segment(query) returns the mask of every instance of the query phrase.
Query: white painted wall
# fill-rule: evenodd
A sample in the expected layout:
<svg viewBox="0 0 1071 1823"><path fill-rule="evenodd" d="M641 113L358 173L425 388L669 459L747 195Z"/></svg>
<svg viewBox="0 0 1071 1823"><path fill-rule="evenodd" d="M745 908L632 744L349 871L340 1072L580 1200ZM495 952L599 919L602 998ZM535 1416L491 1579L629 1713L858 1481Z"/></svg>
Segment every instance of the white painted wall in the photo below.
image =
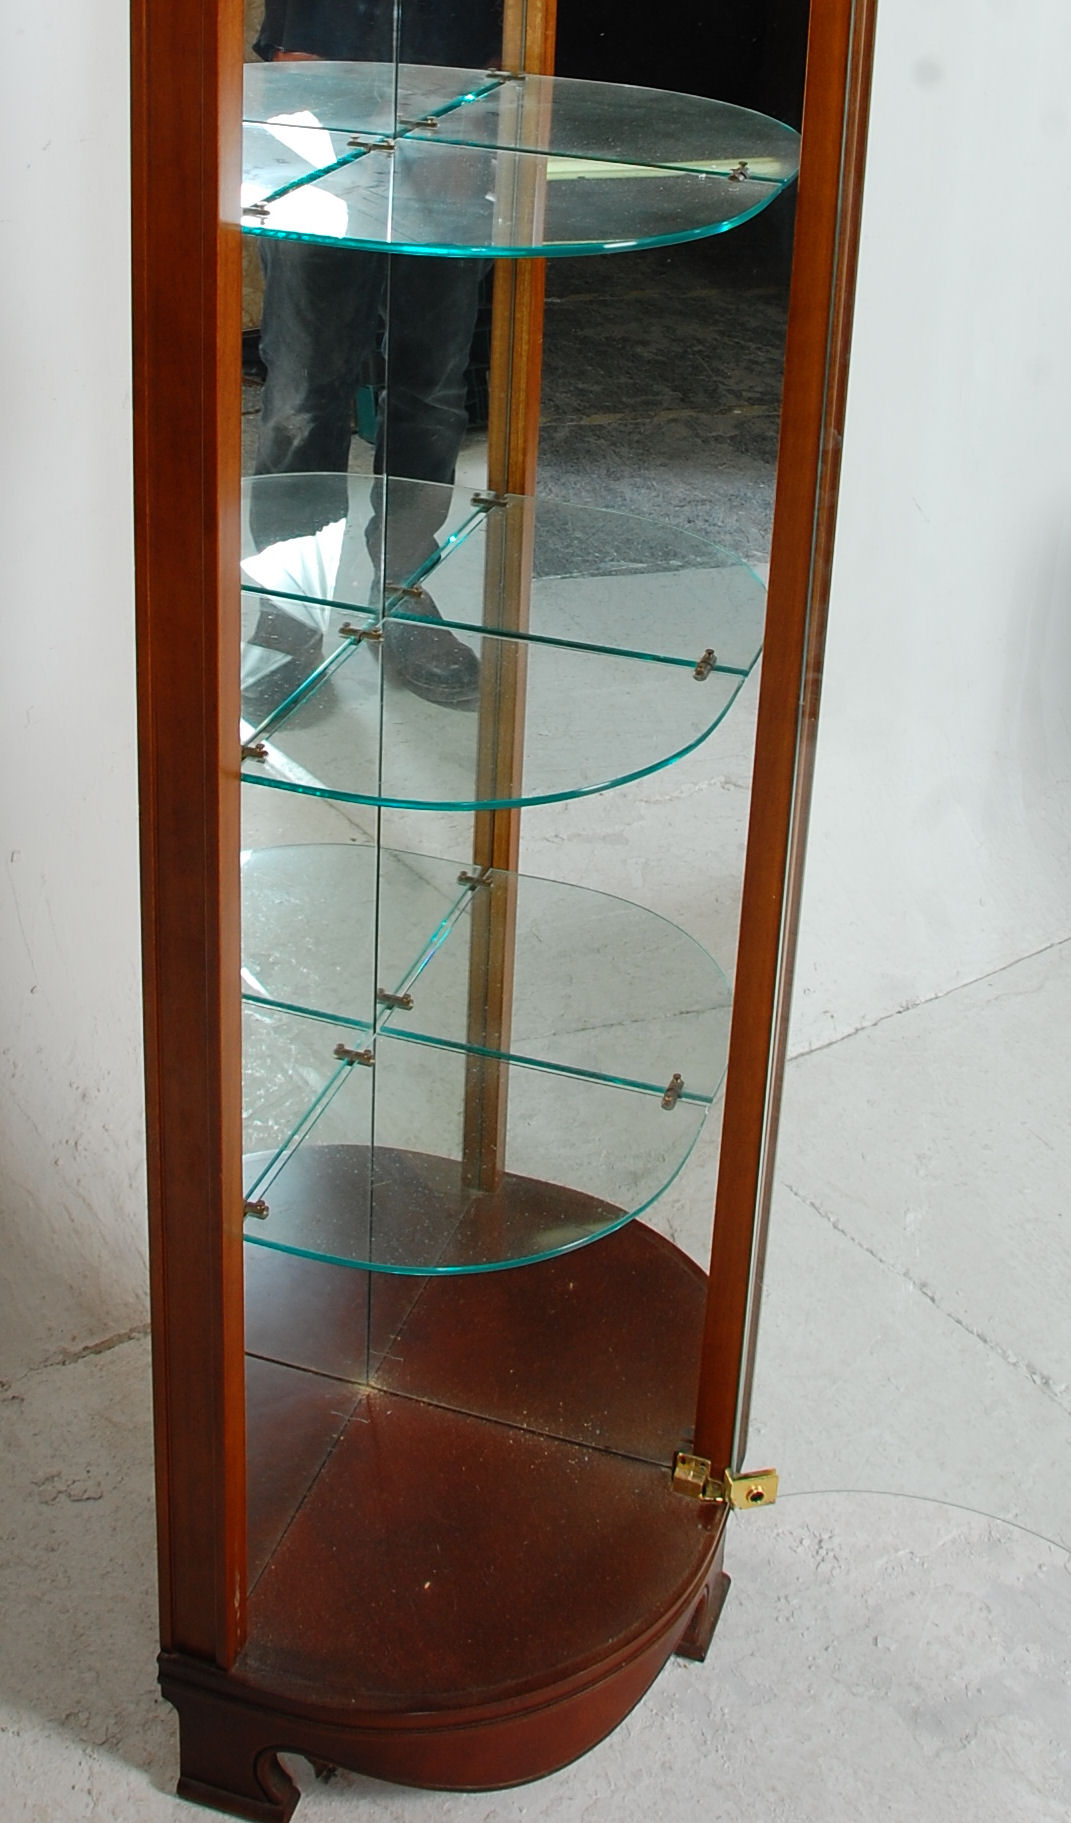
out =
<svg viewBox="0 0 1071 1823"><path fill-rule="evenodd" d="M0 512L4 597L0 690L0 1377L142 1322L145 1311L136 853L130 461L127 12L122 0L99 0L91 9L65 0L38 0L13 26L0 124L4 275L0 291L4 380Z"/></svg>
<svg viewBox="0 0 1071 1823"><path fill-rule="evenodd" d="M794 1049L809 1049L1071 934L1071 243L1065 175L1071 167L1071 10L1060 0L879 0L879 32L835 574L796 991Z"/></svg>

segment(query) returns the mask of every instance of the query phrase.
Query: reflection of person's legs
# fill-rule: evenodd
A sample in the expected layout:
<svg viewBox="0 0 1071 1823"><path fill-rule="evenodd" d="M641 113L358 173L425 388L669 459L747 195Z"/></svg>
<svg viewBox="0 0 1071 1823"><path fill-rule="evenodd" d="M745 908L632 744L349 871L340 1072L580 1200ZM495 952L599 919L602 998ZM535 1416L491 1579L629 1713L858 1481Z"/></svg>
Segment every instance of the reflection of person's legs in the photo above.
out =
<svg viewBox="0 0 1071 1823"><path fill-rule="evenodd" d="M348 515L347 480L354 394L362 361L373 345L382 302L387 310L387 385L376 452L377 471L450 484L467 424L465 378L478 301L482 262L396 257L390 263L375 253L303 243L264 243L265 286L261 346L267 368L255 473L338 475L337 489L325 478L308 490L295 490L286 526L278 523L279 496L253 494L249 529L259 549L279 539L313 535L324 525ZM313 606L264 602L246 659L242 685L249 718L255 720L298 685L320 662L326 614ZM474 704L479 684L476 655L440 627L399 627L390 631L389 664L396 679L428 699L460 708ZM379 577L386 583L411 573L436 551L436 535L447 513L447 498L438 490L400 489L385 516L381 488L376 488L367 541ZM389 518L389 552L383 552L384 518Z"/></svg>
<svg viewBox="0 0 1071 1823"><path fill-rule="evenodd" d="M348 469L354 396L362 363L373 344L382 304L387 320L386 351L387 379L375 454L376 473L451 485L467 424L465 383L484 262L397 256L388 262L380 255L303 243L264 241L262 251L265 279L261 350L268 372L264 384L255 474L344 472ZM395 567L400 575L411 570L434 550L434 534L445 518L444 498L436 496L422 509L418 490L406 490L407 505L396 528L401 542L413 542L412 556L399 545ZM325 484L320 525L345 514L345 484L340 481L337 496ZM287 537L318 529L318 525L295 524L284 531ZM254 496L252 534L259 546L257 510ZM264 525L264 533L278 538L278 527Z"/></svg>
<svg viewBox="0 0 1071 1823"><path fill-rule="evenodd" d="M436 550L437 535L446 517L458 456L468 424L465 383L484 267L481 261L399 256L390 259L385 293L387 382L376 445L375 466L378 475L442 484L431 488L376 488L373 517L367 532L368 547L388 584L413 576ZM388 629L386 655L390 672L416 694L443 705L474 708L478 696L479 670L474 653L444 629L425 624L438 613L426 592L416 610L425 620L422 626L395 621Z"/></svg>
<svg viewBox="0 0 1071 1823"><path fill-rule="evenodd" d="M388 325L385 343L387 383L380 415L375 455L375 472L398 478L451 485L468 423L465 380L476 317L483 261L394 256L389 263L384 302ZM368 529L369 550L379 557L386 517L388 544L385 562L390 580L400 580L416 571L436 549L436 535L446 516L449 500L443 492L406 487L392 491L387 512L382 488L374 491L374 515Z"/></svg>
<svg viewBox="0 0 1071 1823"><path fill-rule="evenodd" d="M266 240L262 248L265 283L260 349L268 371L264 387L256 465L257 474L344 471L348 468L354 396L360 364L371 346L376 331L384 267L382 256L346 248Z"/></svg>
<svg viewBox="0 0 1071 1823"><path fill-rule="evenodd" d="M468 422L465 382L477 312L483 261L396 256L390 260L386 291L387 319L386 357L388 382L375 453L376 473L451 485ZM409 574L435 550L435 535L446 514L445 496L409 490L409 506L399 515L391 515L389 562L393 574Z"/></svg>
<svg viewBox="0 0 1071 1823"><path fill-rule="evenodd" d="M467 425L465 381L477 311L484 261L396 256L389 263L386 294L388 398L376 448L376 471L423 480L451 483Z"/></svg>
<svg viewBox="0 0 1071 1823"><path fill-rule="evenodd" d="M290 490L251 491L250 532L258 550L281 540L314 536L324 525L347 517L347 480L354 397L359 369L375 338L385 266L383 256L351 249L265 239L260 245L265 280L260 348L266 365L255 474L338 474L337 486L328 480ZM254 722L284 699L321 663L326 610L296 601L279 604L263 597L260 615L243 663L244 714Z"/></svg>

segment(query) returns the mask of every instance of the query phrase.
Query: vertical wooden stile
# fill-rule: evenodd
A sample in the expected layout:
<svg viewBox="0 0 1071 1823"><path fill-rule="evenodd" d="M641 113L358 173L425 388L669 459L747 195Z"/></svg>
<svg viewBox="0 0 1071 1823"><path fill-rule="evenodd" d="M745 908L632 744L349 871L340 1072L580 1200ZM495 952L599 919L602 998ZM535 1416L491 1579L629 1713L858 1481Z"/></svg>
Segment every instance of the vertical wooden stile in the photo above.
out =
<svg viewBox="0 0 1071 1823"><path fill-rule="evenodd" d="M238 563L240 484L240 152L242 24L240 0L184 0L182 7L132 0L134 388L138 657L149 1212L162 1640L164 1647L227 1667L243 1643L245 1591L244 1391L242 1318L239 940Z"/></svg>
<svg viewBox="0 0 1071 1823"><path fill-rule="evenodd" d="M733 1017L695 1441L695 1452L710 1459L715 1476L740 1466L746 1426L783 1067L822 665L845 407L876 0L831 0L812 5L767 618L777 635L768 642L763 660Z"/></svg>
<svg viewBox="0 0 1071 1823"><path fill-rule="evenodd" d="M534 492L537 461L546 262L502 259L496 265L493 310L488 441L488 487L495 493L530 496ZM511 877L473 894L467 1036L469 1044L499 1055L509 1049L517 914L517 882ZM526 651L522 641L484 640L478 730L477 795L486 798L515 796L521 782L525 718ZM505 1164L508 1067L493 1057L469 1054L466 1071L463 1153L463 1179L470 1188L489 1191L497 1187ZM507 632L527 627L534 530L533 514L493 509L488 517L485 577L486 623ZM555 0L506 0L502 66L538 75L553 71ZM474 820L474 867L517 874L521 815L519 809L477 810ZM532 159L531 182L545 182Z"/></svg>

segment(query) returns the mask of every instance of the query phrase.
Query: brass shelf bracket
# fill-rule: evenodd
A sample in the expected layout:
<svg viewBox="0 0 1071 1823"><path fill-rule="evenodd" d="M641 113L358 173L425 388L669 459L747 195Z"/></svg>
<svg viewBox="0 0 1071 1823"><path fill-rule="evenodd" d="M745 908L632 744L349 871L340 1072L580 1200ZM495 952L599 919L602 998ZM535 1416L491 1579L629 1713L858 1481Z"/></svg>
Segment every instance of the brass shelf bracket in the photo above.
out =
<svg viewBox="0 0 1071 1823"><path fill-rule="evenodd" d="M374 1051L370 1048L362 1050L351 1049L340 1042L334 1049L333 1054L338 1060L350 1066L359 1065L366 1067L374 1067Z"/></svg>
<svg viewBox="0 0 1071 1823"><path fill-rule="evenodd" d="M679 1101L685 1087L683 1075L677 1072L672 1077L661 1099L661 1107L667 1111L673 1109Z"/></svg>
<svg viewBox="0 0 1071 1823"><path fill-rule="evenodd" d="M378 1004L391 1009L412 1010L414 1003L413 996L409 992L398 994L392 993L379 987L376 992L376 999Z"/></svg>

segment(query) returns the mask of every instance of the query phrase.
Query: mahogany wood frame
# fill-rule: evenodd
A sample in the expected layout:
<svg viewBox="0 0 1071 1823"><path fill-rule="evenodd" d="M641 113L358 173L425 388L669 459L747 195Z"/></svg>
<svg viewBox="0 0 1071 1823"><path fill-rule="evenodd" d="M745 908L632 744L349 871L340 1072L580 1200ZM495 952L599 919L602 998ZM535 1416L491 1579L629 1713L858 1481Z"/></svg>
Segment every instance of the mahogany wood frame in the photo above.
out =
<svg viewBox="0 0 1071 1823"><path fill-rule="evenodd" d="M740 1465L746 1437L786 1040L819 702L838 496L877 0L812 0L776 496L766 625L777 630L764 649L707 1313L696 1427L696 1453L710 1458L715 1476Z"/></svg>
<svg viewBox="0 0 1071 1823"><path fill-rule="evenodd" d="M240 1066L238 826L240 754L238 734L241 240L238 220L242 51L241 0L133 0L132 90L134 390L139 720L150 1247L162 1642L165 1647L229 1665L242 1645L246 1588Z"/></svg>
<svg viewBox="0 0 1071 1823"><path fill-rule="evenodd" d="M465 1181L475 1189L494 1190L505 1170L509 1069L481 1052L508 1050L512 1016L517 907L516 879L499 879L495 893L478 895L471 916L468 1040L475 1048L466 1063L463 1152ZM546 260L501 259L495 266L490 369L486 480L492 493L531 495L535 492L542 366ZM515 795L522 772L525 718L524 700L527 654L524 644L490 641L482 659L478 777L482 797ZM553 68L557 0L505 0L502 67L547 75ZM487 527L486 589L492 602L508 594L516 626L528 623L533 527L507 533L493 516ZM473 829L474 870L493 868L515 876L519 863L521 814L517 808L476 811Z"/></svg>
<svg viewBox="0 0 1071 1823"><path fill-rule="evenodd" d="M135 445L149 1179L162 1639L166 1649L227 1668L243 1644L245 1589L244 1490L238 961L238 504L240 484L240 234L233 212L237 195L242 35L240 0L132 0L134 197ZM779 635L765 662L730 1069L697 1444L721 1468L732 1461L751 1337L752 1274L764 1230L832 546L875 0L815 0L769 612Z"/></svg>

